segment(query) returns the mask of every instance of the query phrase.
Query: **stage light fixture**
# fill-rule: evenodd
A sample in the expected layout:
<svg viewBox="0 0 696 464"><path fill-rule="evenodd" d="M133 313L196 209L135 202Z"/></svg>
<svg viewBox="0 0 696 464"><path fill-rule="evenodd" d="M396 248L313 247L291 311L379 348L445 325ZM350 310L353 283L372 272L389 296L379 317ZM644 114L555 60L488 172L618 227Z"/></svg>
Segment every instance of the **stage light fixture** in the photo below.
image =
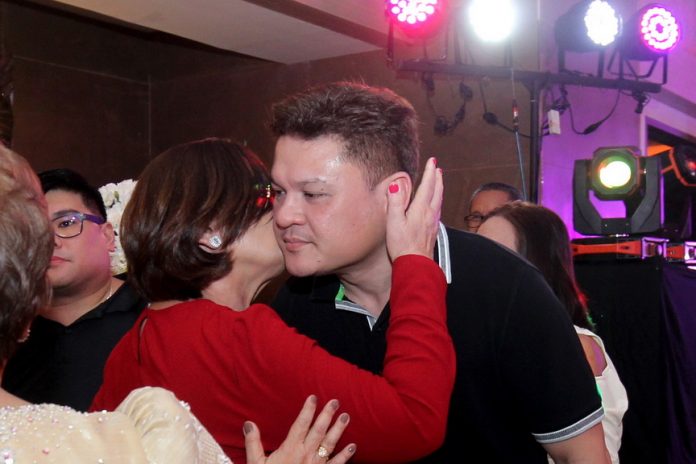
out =
<svg viewBox="0 0 696 464"><path fill-rule="evenodd" d="M623 235L640 234L657 231L661 227L660 176L660 163L659 159L642 157L632 147L607 147L596 149L591 160L579 160L575 162L573 189L573 209L574 227L577 232L587 235ZM590 191L598 200L615 201L619 200L624 203L626 211L625 217L613 218L603 218L590 200Z"/></svg>
<svg viewBox="0 0 696 464"><path fill-rule="evenodd" d="M605 200L620 200L632 194L638 187L639 182L638 171L638 161L631 151L624 150L607 150L599 153L594 156L591 162L590 171L590 178L591 186L598 198Z"/></svg>
<svg viewBox="0 0 696 464"><path fill-rule="evenodd" d="M663 222L661 235L675 241L696 240L696 145L691 145L680 144L673 147L663 145L665 151L658 151L650 155L660 160L662 170L663 194Z"/></svg>
<svg viewBox="0 0 696 464"><path fill-rule="evenodd" d="M696 146L690 145L677 145L674 149L670 150L668 156L670 163L668 170L674 170L676 177L683 186L687 187L696 188Z"/></svg>
<svg viewBox="0 0 696 464"><path fill-rule="evenodd" d="M595 51L607 46L614 42L621 30L621 18L607 1L601 0L583 1L574 5L568 12L558 18L555 24L555 37L558 46L565 50L579 52Z"/></svg>
<svg viewBox="0 0 696 464"><path fill-rule="evenodd" d="M438 32L446 14L446 0L386 0L386 11L387 15L395 25L399 27L407 36L415 38L426 38L431 36Z"/></svg>
<svg viewBox="0 0 696 464"><path fill-rule="evenodd" d="M616 51L612 56L608 67L611 68L617 52L619 56L619 68L618 73L620 78L624 78L624 74L628 73L631 78L640 79L651 77L659 61L663 60L663 71L662 84L667 83L667 54L677 46L682 34L680 25L673 13L665 7L655 4L649 4L637 11L625 25L621 38L618 42ZM630 61L636 61L653 62L647 72L641 73Z"/></svg>
<svg viewBox="0 0 696 464"><path fill-rule="evenodd" d="M647 5L636 13L627 27L626 34L622 43L622 52L627 59L648 60L669 52L677 45L680 37L680 27L672 13L664 7L657 5Z"/></svg>
<svg viewBox="0 0 696 464"><path fill-rule="evenodd" d="M470 24L474 32L479 39L485 42L501 42L508 39L514 30L517 19L517 14L513 0L473 0L468 10L468 15Z"/></svg>
<svg viewBox="0 0 696 464"><path fill-rule="evenodd" d="M559 51L559 71L565 71L565 55L567 51L583 53L588 52L596 52L600 53L597 74L602 77L604 64L604 49L615 41L621 32L622 24L621 18L609 2L602 0L584 0L576 4L556 21L554 31L555 38Z"/></svg>

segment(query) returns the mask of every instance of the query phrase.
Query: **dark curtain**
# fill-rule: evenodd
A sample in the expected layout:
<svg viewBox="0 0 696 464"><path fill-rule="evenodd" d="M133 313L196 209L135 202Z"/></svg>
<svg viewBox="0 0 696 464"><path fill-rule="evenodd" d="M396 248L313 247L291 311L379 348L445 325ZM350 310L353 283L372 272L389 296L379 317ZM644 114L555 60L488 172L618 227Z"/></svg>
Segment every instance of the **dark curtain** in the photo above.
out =
<svg viewBox="0 0 696 464"><path fill-rule="evenodd" d="M620 458L624 464L659 463L677 464L695 463L696 431L696 271L687 269L683 264L668 263L657 257L648 260L592 257L575 262L578 282L588 297L592 317L627 391L629 402L629 408L624 418L624 428Z"/></svg>
<svg viewBox="0 0 696 464"><path fill-rule="evenodd" d="M669 464L696 463L696 271L668 265L664 269L663 277L664 287L663 295L664 347L666 374L667 455Z"/></svg>

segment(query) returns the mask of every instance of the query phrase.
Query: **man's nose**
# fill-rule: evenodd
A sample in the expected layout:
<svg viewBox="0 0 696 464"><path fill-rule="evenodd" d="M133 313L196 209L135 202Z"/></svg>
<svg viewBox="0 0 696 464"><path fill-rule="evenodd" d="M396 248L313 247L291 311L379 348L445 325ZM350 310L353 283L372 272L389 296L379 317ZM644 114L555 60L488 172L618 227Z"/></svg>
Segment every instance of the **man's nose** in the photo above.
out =
<svg viewBox="0 0 696 464"><path fill-rule="evenodd" d="M287 194L281 198L277 198L273 208L273 216L276 227L283 229L293 225L302 224L304 221L304 214L298 200Z"/></svg>

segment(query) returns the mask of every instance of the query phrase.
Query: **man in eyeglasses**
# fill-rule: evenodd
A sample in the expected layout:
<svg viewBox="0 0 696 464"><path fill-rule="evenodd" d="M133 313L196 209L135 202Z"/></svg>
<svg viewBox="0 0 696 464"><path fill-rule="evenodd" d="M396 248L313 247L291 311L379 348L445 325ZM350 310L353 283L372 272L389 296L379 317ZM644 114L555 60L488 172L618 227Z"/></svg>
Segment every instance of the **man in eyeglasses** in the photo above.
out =
<svg viewBox="0 0 696 464"><path fill-rule="evenodd" d="M505 183L497 182L490 182L482 185L475 190L471 198L469 205L469 214L464 218L469 231L475 233L478 229L482 222L491 211L507 203L522 199L522 196L517 188Z"/></svg>
<svg viewBox="0 0 696 464"><path fill-rule="evenodd" d="M114 346L135 321L146 304L124 281L112 277L109 252L114 249L114 229L106 220L106 213L101 194L79 174L67 169L55 169L38 174L48 205L49 218L54 232L54 251L47 274L54 291L50 306L42 309L32 325L31 335L19 348L6 367L3 386L9 391L33 403L53 403L70 406L78 410L87 410L102 381L102 371L107 358Z"/></svg>

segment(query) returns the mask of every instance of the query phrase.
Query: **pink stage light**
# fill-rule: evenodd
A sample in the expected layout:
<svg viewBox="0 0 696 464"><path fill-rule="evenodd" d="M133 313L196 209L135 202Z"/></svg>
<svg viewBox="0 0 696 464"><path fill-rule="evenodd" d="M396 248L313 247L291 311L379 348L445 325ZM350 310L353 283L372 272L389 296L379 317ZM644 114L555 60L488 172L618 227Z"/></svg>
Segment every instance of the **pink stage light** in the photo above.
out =
<svg viewBox="0 0 696 464"><path fill-rule="evenodd" d="M680 32L679 25L671 12L662 6L656 5L648 5L645 9L641 16L640 25L640 36L645 46L656 53L665 53L674 48L679 40L680 36Z"/></svg>
<svg viewBox="0 0 696 464"><path fill-rule="evenodd" d="M421 38L429 37L438 31L444 16L445 4L445 0L386 0L386 10L387 14L394 22L398 26L403 30L405 34L412 37Z"/></svg>

